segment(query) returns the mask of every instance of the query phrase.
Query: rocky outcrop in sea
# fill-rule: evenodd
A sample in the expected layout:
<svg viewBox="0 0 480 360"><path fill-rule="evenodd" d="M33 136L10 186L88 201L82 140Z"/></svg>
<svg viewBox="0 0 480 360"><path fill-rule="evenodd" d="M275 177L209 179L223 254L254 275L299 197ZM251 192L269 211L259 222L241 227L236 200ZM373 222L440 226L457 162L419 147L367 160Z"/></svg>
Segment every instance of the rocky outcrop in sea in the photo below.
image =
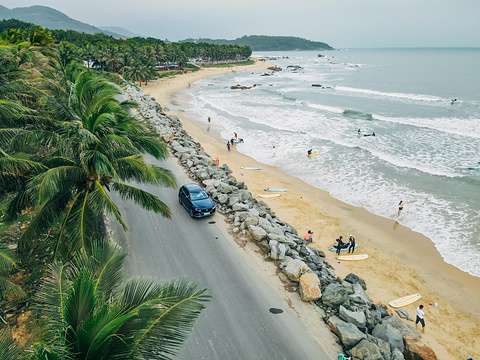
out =
<svg viewBox="0 0 480 360"><path fill-rule="evenodd" d="M196 142L183 128L178 118L173 115L166 115L154 98L131 86L127 86L127 94L139 104L139 111L145 120L169 145L171 152L176 156L192 178L197 181L217 204L217 211L225 215L232 227L232 232L237 236L255 242L265 255L275 262L282 273L282 279L291 283L303 301L311 303L338 339L346 355L358 360L391 360L414 359L433 360L437 358L433 350L421 342L421 333L395 315L389 313L386 305L375 305L366 292L368 284L356 274L350 274L343 279L337 276L322 251L305 244L295 228L279 219L267 204L254 198L245 184L234 177L227 164L221 166L204 151L200 143Z"/></svg>

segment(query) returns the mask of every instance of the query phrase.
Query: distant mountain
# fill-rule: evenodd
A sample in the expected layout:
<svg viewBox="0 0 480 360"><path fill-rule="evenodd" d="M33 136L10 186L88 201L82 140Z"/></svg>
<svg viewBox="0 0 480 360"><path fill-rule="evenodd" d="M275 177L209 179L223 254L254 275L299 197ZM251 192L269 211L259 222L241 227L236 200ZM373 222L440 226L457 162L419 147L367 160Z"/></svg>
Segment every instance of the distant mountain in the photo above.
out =
<svg viewBox="0 0 480 360"><path fill-rule="evenodd" d="M304 50L312 50L316 51L321 50L335 50L331 46L325 43L312 41L297 37L281 36L252 35L250 36L244 36L235 40L215 39L202 38L198 39L187 39L178 42L189 42L198 43L202 42L219 45L222 44L230 45L249 46L254 51L281 51Z"/></svg>
<svg viewBox="0 0 480 360"><path fill-rule="evenodd" d="M101 29L96 27L73 19L61 12L52 8L38 5L29 7L22 7L10 9L0 5L0 20L9 19L15 19L34 24L44 26L42 27L50 29L73 30L90 34L103 33L110 36L117 37L125 37L125 35L110 31Z"/></svg>
<svg viewBox="0 0 480 360"><path fill-rule="evenodd" d="M130 38L133 37L142 37L141 35L134 33L128 30L121 27L113 26L101 26L99 27L102 31L103 30L113 33L119 34L123 36L124 37Z"/></svg>

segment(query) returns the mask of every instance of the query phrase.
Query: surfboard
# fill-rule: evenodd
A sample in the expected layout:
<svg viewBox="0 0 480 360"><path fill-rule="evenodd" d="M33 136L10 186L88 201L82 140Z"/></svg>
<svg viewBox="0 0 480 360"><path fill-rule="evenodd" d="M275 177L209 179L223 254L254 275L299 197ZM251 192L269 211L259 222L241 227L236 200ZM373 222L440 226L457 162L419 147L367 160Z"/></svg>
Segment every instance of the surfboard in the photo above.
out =
<svg viewBox="0 0 480 360"><path fill-rule="evenodd" d="M329 248L330 251L335 251L336 253L337 249L334 247ZM344 251L348 250L348 248L343 248L339 251ZM359 247L358 246L357 242L356 244L355 242L355 248Z"/></svg>
<svg viewBox="0 0 480 360"><path fill-rule="evenodd" d="M288 190L286 189L276 189L264 188L264 191L275 192L285 192Z"/></svg>
<svg viewBox="0 0 480 360"><path fill-rule="evenodd" d="M259 167L241 167L241 169L250 170L261 170L261 168Z"/></svg>
<svg viewBox="0 0 480 360"><path fill-rule="evenodd" d="M413 303L414 302L421 298L421 295L419 294L413 294L411 295L405 296L389 302L389 305L395 308L406 306Z"/></svg>
<svg viewBox="0 0 480 360"><path fill-rule="evenodd" d="M316 156L320 154L319 152L315 153L309 154L307 155L308 157L315 156Z"/></svg>
<svg viewBox="0 0 480 360"><path fill-rule="evenodd" d="M367 254L351 254L353 255L348 255L338 256L337 258L338 260L349 261L355 261L364 260L368 258L370 256Z"/></svg>
<svg viewBox="0 0 480 360"><path fill-rule="evenodd" d="M268 194L264 195L258 195L259 197L264 198L270 198L279 197L282 195L280 194Z"/></svg>
<svg viewBox="0 0 480 360"><path fill-rule="evenodd" d="M470 170L480 170L480 167L478 166L472 166L467 168Z"/></svg>

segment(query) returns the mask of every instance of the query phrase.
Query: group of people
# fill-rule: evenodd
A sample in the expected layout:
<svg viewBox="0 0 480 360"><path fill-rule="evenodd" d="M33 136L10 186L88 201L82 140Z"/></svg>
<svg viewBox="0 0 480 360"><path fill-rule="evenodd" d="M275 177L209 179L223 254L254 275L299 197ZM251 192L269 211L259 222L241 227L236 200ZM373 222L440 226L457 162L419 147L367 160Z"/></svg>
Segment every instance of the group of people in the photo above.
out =
<svg viewBox="0 0 480 360"><path fill-rule="evenodd" d="M347 243L343 243L343 237L341 236L340 235L338 239L336 239L336 243L334 246L337 255L340 255L340 251L343 249L348 249L348 253L354 253L356 245L355 238L351 234Z"/></svg>
<svg viewBox="0 0 480 360"><path fill-rule="evenodd" d="M234 137L233 137L228 141L227 142L227 147L228 151L232 151L231 150L236 142L242 142L243 144L243 140L242 138L238 138L238 135L235 131L234 133Z"/></svg>

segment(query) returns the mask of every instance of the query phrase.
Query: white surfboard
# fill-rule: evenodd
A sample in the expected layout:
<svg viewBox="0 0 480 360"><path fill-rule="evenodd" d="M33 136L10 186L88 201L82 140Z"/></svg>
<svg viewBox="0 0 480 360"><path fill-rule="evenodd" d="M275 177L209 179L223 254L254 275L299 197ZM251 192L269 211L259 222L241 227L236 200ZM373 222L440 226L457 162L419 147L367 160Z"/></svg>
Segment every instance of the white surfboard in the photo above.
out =
<svg viewBox="0 0 480 360"><path fill-rule="evenodd" d="M338 260L349 261L355 261L364 260L368 258L370 256L367 254L350 254L352 255L348 255L338 256L337 258Z"/></svg>
<svg viewBox="0 0 480 360"><path fill-rule="evenodd" d="M282 195L280 194L270 194L266 195L258 195L259 197L264 198L270 198L279 197Z"/></svg>
<svg viewBox="0 0 480 360"><path fill-rule="evenodd" d="M389 305L395 308L406 306L413 303L421 298L421 295L419 294L411 294L413 295L408 295L389 302Z"/></svg>

